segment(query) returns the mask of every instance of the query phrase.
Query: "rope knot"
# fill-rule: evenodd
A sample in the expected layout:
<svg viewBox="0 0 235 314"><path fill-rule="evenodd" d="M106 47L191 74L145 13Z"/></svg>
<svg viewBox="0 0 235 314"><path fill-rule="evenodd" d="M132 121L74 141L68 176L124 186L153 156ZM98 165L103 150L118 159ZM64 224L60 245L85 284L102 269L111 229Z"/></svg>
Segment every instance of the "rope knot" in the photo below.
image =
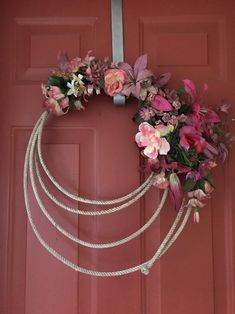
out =
<svg viewBox="0 0 235 314"><path fill-rule="evenodd" d="M148 264L146 264L142 266L141 269L141 273L145 275L148 275L149 273L149 268L150 268Z"/></svg>

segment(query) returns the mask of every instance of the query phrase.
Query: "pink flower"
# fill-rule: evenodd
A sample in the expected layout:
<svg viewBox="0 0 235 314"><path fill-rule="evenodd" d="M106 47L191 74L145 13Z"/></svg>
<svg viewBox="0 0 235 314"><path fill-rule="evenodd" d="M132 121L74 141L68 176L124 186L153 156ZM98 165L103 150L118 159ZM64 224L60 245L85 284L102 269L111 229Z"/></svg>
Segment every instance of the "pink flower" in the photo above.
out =
<svg viewBox="0 0 235 314"><path fill-rule="evenodd" d="M168 187L169 183L169 182L165 176L165 172L163 170L161 173L156 175L155 178L154 183L153 181L153 186L154 186L160 189L166 189Z"/></svg>
<svg viewBox="0 0 235 314"><path fill-rule="evenodd" d="M192 179L193 181L197 181L203 178L201 177L204 177L204 171L189 171L186 176L186 179Z"/></svg>
<svg viewBox="0 0 235 314"><path fill-rule="evenodd" d="M206 112L204 118L205 123L216 123L220 122L220 118L216 112L214 110L210 109L205 109Z"/></svg>
<svg viewBox="0 0 235 314"><path fill-rule="evenodd" d="M74 103L75 106L78 111L79 111L83 110L84 112L85 108L82 104L80 100L76 100Z"/></svg>
<svg viewBox="0 0 235 314"><path fill-rule="evenodd" d="M207 181L204 183L204 189L207 194L211 194L209 193L213 192L214 189L211 184Z"/></svg>
<svg viewBox="0 0 235 314"><path fill-rule="evenodd" d="M138 146L141 147L145 147L144 152L143 150L144 155L145 155L150 158L153 159L157 158L158 154L163 155L167 155L168 151L170 150L170 146L166 139L165 138L161 138L160 132L155 128L146 122L144 122L139 125L139 131L141 131L136 134L135 140Z"/></svg>
<svg viewBox="0 0 235 314"><path fill-rule="evenodd" d="M50 86L50 88L47 93L49 97L53 98L57 100L59 100L65 97L65 96L61 91L59 87L55 86Z"/></svg>
<svg viewBox="0 0 235 314"><path fill-rule="evenodd" d="M201 208L205 206L205 204L201 202L201 201L196 198L193 198L189 200L186 206L188 207L192 207L199 208L197 207Z"/></svg>
<svg viewBox="0 0 235 314"><path fill-rule="evenodd" d="M139 114L142 119L146 121L150 120L152 116L153 117L155 114L155 113L154 109L150 108L143 108L139 110Z"/></svg>
<svg viewBox="0 0 235 314"><path fill-rule="evenodd" d="M198 189L193 191L188 192L188 197L192 198L196 198L201 201L201 200L205 200L203 199L207 198L207 196L203 190L202 189Z"/></svg>
<svg viewBox="0 0 235 314"><path fill-rule="evenodd" d="M156 94L150 102L153 107L158 110L168 112L168 111L172 111L173 109L172 105L164 98L161 96L157 95Z"/></svg>
<svg viewBox="0 0 235 314"><path fill-rule="evenodd" d="M132 95L137 98L145 99L147 92L145 88L142 87L144 86L146 82L150 80L153 75L151 71L147 70L147 54L146 54L137 58L137 59L133 67L128 64L129 63L120 62L118 65L119 69L121 69L126 72L127 78L127 79L123 88L121 92L121 94L128 97ZM150 91L151 89L150 94L152 91L156 92L156 88L153 87L155 86L151 86Z"/></svg>
<svg viewBox="0 0 235 314"><path fill-rule="evenodd" d="M42 83L41 85L42 93L45 97L48 97L48 86Z"/></svg>
<svg viewBox="0 0 235 314"><path fill-rule="evenodd" d="M205 82L203 86L203 91L201 96L199 97L198 98L197 93L195 85L193 81L188 79L184 79L186 80L183 80L184 86L185 91L190 95L192 102L193 103L195 103L196 99L200 99L199 100L204 96L205 92L207 92L208 88L208 86Z"/></svg>
<svg viewBox="0 0 235 314"><path fill-rule="evenodd" d="M196 211L195 210L193 218L195 223L199 223L200 222L200 218L199 213L200 212Z"/></svg>
<svg viewBox="0 0 235 314"><path fill-rule="evenodd" d="M175 210L179 210L182 204L183 196L183 192L181 184L179 178L176 173L172 172L169 177L170 189L170 196L174 204L175 208Z"/></svg>
<svg viewBox="0 0 235 314"><path fill-rule="evenodd" d="M231 104L224 102L223 102L221 106L219 108L220 111L225 113L228 114L228 109L230 108Z"/></svg>
<svg viewBox="0 0 235 314"><path fill-rule="evenodd" d="M105 91L108 95L113 96L118 94L122 91L123 87L124 84L127 78L125 71L124 71L120 69L110 69L106 71L104 75L105 87Z"/></svg>
<svg viewBox="0 0 235 314"><path fill-rule="evenodd" d="M206 160L202 162L199 167L201 168L199 169L207 169L211 170L213 168L217 166L217 163L213 160Z"/></svg>
<svg viewBox="0 0 235 314"><path fill-rule="evenodd" d="M79 68L81 65L81 58L77 58L79 57L72 59L69 63L68 67L68 71L71 72L76 73L79 69Z"/></svg>
<svg viewBox="0 0 235 314"><path fill-rule="evenodd" d="M202 152L206 147L207 145L205 139L200 136L194 127L190 126L183 126L180 130L179 134L180 136L180 144L187 150L191 147L195 148L198 153Z"/></svg>
<svg viewBox="0 0 235 314"><path fill-rule="evenodd" d="M47 111L59 116L67 113L69 108L69 102L68 97L66 97L60 101L58 101L55 99L51 97L50 97L46 99L45 100L43 104Z"/></svg>

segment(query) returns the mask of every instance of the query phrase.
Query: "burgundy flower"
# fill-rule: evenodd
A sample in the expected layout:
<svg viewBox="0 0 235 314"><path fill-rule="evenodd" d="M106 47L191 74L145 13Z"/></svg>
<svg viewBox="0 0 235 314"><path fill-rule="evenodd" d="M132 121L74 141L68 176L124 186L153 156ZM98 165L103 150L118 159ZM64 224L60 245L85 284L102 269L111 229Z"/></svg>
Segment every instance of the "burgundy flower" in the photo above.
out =
<svg viewBox="0 0 235 314"><path fill-rule="evenodd" d="M194 127L190 126L183 126L180 130L179 134L180 136L180 142L181 146L188 150L190 147L195 148L198 153L202 152L206 147L207 145L205 139L200 136Z"/></svg>

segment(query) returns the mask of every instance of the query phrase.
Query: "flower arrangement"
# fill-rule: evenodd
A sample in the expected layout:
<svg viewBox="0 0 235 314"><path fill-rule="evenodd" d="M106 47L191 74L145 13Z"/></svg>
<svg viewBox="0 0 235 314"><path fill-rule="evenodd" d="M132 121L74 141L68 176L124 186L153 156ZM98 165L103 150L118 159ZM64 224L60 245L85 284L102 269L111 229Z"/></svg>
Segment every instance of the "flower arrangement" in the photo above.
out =
<svg viewBox="0 0 235 314"><path fill-rule="evenodd" d="M167 85L171 75L167 73L157 77L147 68L147 55L140 56L136 61L133 67L127 63L123 62L115 63L106 58L102 61L95 58L89 51L85 58L75 58L70 61L66 53L60 53L58 70L53 72L49 77L46 85L42 84L42 90L45 97L44 104L46 110L59 116L65 114L70 110L85 110L84 105L94 93L98 95L103 91L109 96L122 95L128 97L133 96L138 99L138 108L133 120L139 124L139 128L134 140L147 160L144 170L155 172L155 179L153 185L160 189L169 189L175 209L179 210L183 197L188 197L186 206L194 208L194 221L199 223L199 209L203 207L214 188L211 171L220 162L224 162L228 154L228 149L233 138L227 129L226 121L229 105L224 103L215 110L204 103L204 96L208 89L208 85L204 84L201 94L197 92L194 82L188 79L183 79L183 86L176 90L170 89Z"/></svg>

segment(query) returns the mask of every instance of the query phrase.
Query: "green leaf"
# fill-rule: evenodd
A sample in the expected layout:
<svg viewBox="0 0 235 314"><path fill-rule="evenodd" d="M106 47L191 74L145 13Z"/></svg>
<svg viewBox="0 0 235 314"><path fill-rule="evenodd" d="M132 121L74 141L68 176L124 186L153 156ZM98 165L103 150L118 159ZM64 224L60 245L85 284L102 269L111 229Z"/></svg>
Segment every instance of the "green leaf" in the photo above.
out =
<svg viewBox="0 0 235 314"><path fill-rule="evenodd" d="M212 176L209 174L205 177L206 181L208 181L213 187L214 185L214 184Z"/></svg>
<svg viewBox="0 0 235 314"><path fill-rule="evenodd" d="M99 77L99 85L101 89L104 89L105 82L104 81L104 76L103 75Z"/></svg>
<svg viewBox="0 0 235 314"><path fill-rule="evenodd" d="M138 113L136 113L133 118L133 121L139 124L143 122L144 121Z"/></svg>
<svg viewBox="0 0 235 314"><path fill-rule="evenodd" d="M75 110L76 108L75 104L75 100L74 96L70 96L69 99L69 107L71 110Z"/></svg>
<svg viewBox="0 0 235 314"><path fill-rule="evenodd" d="M184 184L184 191L187 192L192 191L195 186L197 182L191 179L187 179Z"/></svg>
<svg viewBox="0 0 235 314"><path fill-rule="evenodd" d="M185 91L184 87L181 87L177 89L177 94L180 96L184 96L186 92Z"/></svg>
<svg viewBox="0 0 235 314"><path fill-rule="evenodd" d="M179 110L179 112L178 110L179 114L183 114L188 115L192 110L191 106L187 104L183 104Z"/></svg>
<svg viewBox="0 0 235 314"><path fill-rule="evenodd" d="M66 83L64 79L62 77L54 76L49 76L48 79L49 84L53 86L57 86L63 88L67 87L66 86Z"/></svg>
<svg viewBox="0 0 235 314"><path fill-rule="evenodd" d="M142 100L140 99L138 103L138 104L140 108L144 107L148 108L150 105L150 103L146 100Z"/></svg>

